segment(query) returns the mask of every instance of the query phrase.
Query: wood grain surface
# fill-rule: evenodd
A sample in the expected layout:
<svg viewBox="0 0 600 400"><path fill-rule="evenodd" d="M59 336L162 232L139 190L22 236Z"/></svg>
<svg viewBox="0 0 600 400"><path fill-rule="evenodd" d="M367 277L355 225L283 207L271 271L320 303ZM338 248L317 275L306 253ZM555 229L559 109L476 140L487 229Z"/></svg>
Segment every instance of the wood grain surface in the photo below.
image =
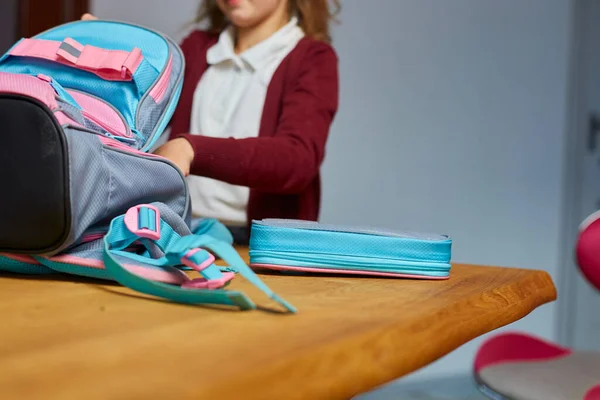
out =
<svg viewBox="0 0 600 400"><path fill-rule="evenodd" d="M173 304L144 296L117 285L69 277L27 278L6 274L0 276L0 339L0 392L3 399L293 399L347 399L423 367L477 336L522 318L539 306L557 297L550 275L540 271L454 264L449 281L426 281L366 278L262 275L265 283L300 309L297 315L279 314L278 308L238 276L230 287L246 291L260 306L259 310L247 312Z"/></svg>

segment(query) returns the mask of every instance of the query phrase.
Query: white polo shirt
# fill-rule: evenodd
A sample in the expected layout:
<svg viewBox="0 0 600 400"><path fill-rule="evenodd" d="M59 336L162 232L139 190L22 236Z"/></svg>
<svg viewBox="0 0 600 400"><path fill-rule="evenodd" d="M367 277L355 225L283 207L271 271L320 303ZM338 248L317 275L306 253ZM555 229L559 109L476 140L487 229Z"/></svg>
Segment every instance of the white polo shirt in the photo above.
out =
<svg viewBox="0 0 600 400"><path fill-rule="evenodd" d="M281 62L303 37L304 33L298 25L297 17L293 17L288 24L265 40L238 55L234 51L234 29L230 27L222 32L217 43L207 51L207 59L209 67L201 79L195 91L192 107L190 129L192 134L224 138L245 138L258 136L264 103L269 83L273 74ZM246 224L249 188L230 184L208 178L196 176L189 176L188 181L192 203L192 212L195 217L209 217L216 218L228 225L241 226Z"/></svg>

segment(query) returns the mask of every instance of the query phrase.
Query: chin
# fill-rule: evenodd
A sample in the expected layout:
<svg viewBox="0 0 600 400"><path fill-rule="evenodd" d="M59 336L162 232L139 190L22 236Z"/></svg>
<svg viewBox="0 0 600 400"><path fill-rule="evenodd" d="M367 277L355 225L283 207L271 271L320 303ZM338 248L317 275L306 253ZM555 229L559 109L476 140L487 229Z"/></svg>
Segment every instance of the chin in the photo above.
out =
<svg viewBox="0 0 600 400"><path fill-rule="evenodd" d="M242 10L236 11L229 13L228 18L234 26L242 28L247 28L252 26L257 23L256 18L254 18L250 15Z"/></svg>

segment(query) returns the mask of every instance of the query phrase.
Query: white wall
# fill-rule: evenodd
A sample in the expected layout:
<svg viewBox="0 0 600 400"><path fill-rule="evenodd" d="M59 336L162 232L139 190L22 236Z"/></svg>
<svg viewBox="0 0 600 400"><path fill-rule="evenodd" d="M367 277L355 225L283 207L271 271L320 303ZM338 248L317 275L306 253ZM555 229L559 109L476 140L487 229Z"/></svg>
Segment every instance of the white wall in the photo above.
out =
<svg viewBox="0 0 600 400"><path fill-rule="evenodd" d="M89 0L91 12L101 18L106 19L114 19L137 23L159 31L170 36L172 38L177 41L181 40L191 28L190 25L194 21L200 0Z"/></svg>
<svg viewBox="0 0 600 400"><path fill-rule="evenodd" d="M341 68L341 108L333 128L324 170L323 221L357 223L447 233L454 238L454 261L544 269L558 279L558 269L562 176L564 167L563 146L565 126L571 1L567 0L451 0L400 0L346 1L334 37ZM153 27L181 39L185 23L193 18L197 0L92 0L92 10L101 17L125 19ZM479 338L408 379L468 372ZM554 339L555 304L541 308L511 327Z"/></svg>
<svg viewBox="0 0 600 400"><path fill-rule="evenodd" d="M323 221L366 224L448 233L454 238L454 261L542 269L558 280L564 158L571 8L568 0L511 0L495 1L467 0L379 0L375 2L346 2L341 24L335 31L335 44L340 56L342 81L341 108L331 136L324 175ZM483 338L479 338L410 378L417 379L453 373L468 373L473 355ZM528 331L555 340L556 303L541 308L508 328Z"/></svg>
<svg viewBox="0 0 600 400"><path fill-rule="evenodd" d="M446 232L454 236L454 261L545 269L558 279L559 242L564 139L568 74L570 2L565 0L506 0L499 2L472 0L435 1L431 0L379 0L376 7L347 5L336 33L336 46L341 56L342 86L342 108L331 139L324 180L325 193L323 219L334 222L369 222L377 225ZM411 377L417 379L439 375L467 372L481 337ZM553 340L556 308L554 304L543 307L509 328L530 331ZM350 177L352 184L341 183L340 177Z"/></svg>

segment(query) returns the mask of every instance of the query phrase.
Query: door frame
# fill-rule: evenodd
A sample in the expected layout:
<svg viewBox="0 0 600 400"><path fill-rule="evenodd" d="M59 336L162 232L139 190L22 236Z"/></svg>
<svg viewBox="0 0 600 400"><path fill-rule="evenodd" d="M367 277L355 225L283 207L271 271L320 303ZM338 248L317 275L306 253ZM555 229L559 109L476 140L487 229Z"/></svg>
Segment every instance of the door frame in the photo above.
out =
<svg viewBox="0 0 600 400"><path fill-rule="evenodd" d="M31 37L48 29L61 24L79 19L82 15L89 10L88 0L19 0L18 34L17 37Z"/></svg>
<svg viewBox="0 0 600 400"><path fill-rule="evenodd" d="M567 99L567 114L565 130L564 149L565 170L563 175L562 216L559 249L559 262L557 291L558 295L557 309L558 314L555 320L555 330L559 342L565 346L573 346L575 333L575 312L577 307L576 286L576 280L578 272L574 251L578 235L579 226L582 221L582 188L584 162L586 137L585 123L588 112L585 97L583 71L586 62L585 58L584 9L583 0L571 0L570 36L569 75Z"/></svg>

